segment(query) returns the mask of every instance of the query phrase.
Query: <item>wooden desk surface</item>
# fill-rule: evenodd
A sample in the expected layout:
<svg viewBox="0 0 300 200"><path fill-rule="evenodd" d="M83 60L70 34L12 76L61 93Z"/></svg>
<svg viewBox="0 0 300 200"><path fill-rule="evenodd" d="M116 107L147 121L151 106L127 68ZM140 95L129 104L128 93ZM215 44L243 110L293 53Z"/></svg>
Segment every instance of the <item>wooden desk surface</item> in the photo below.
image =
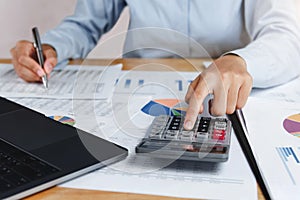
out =
<svg viewBox="0 0 300 200"><path fill-rule="evenodd" d="M169 71L167 70L186 71L200 71L204 68L203 61L211 61L207 59L190 59L186 60L178 59L119 59L115 60L105 59L100 60L74 60L69 63L73 64L94 65L107 65L121 63L123 64L123 70L129 70L131 69L138 70ZM166 197L150 195L137 194L127 193L113 192L88 190L74 189L59 187L54 187L44 191L26 198L26 200L34 200L45 199L49 200L64 199L68 200L91 199L91 200L96 199L114 200L118 199L127 200L167 200L176 199L185 200L184 198L180 198ZM258 199L263 200L264 198L259 187L258 188ZM0 59L0 63L11 63L10 59Z"/></svg>

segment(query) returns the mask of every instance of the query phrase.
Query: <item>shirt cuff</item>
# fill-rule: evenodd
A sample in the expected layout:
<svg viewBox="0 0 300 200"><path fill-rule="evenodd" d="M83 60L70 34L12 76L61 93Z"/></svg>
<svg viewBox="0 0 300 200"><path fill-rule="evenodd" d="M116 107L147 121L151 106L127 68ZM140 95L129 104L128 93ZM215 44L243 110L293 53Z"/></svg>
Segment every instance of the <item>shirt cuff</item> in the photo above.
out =
<svg viewBox="0 0 300 200"><path fill-rule="evenodd" d="M59 41L56 37L49 33L45 33L41 38L42 44L47 44L52 46L55 50L56 51L58 64L60 64L68 62L69 59L66 53L66 51L63 51L64 47L64 46L63 42Z"/></svg>
<svg viewBox="0 0 300 200"><path fill-rule="evenodd" d="M222 55L222 56L230 54L233 54L243 58L246 64L247 70L252 77L253 79L253 87L258 88L266 88L274 86L273 79L272 81L273 74L272 72L275 68L274 64L275 64L273 60L265 54L261 54L259 45L257 45L254 51L246 48L239 49L228 52Z"/></svg>

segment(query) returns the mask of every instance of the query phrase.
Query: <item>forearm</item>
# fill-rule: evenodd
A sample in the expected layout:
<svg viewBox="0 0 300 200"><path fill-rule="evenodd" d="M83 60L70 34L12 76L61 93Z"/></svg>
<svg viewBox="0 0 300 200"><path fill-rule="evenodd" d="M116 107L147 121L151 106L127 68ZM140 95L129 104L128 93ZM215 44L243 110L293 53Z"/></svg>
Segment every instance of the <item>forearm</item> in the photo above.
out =
<svg viewBox="0 0 300 200"><path fill-rule="evenodd" d="M102 35L113 27L115 23L118 19L123 9L126 5L125 0L79 0L77 4L76 9L73 15L64 19L60 25L54 29L46 33L42 38L42 42L50 45L54 47L57 53L59 63L67 59L74 58L85 58L88 54L95 46Z"/></svg>
<svg viewBox="0 0 300 200"><path fill-rule="evenodd" d="M242 57L246 62L248 70L252 76L254 81L254 87L266 88L284 83L290 80L298 75L300 71L300 44L300 33L296 15L295 6L293 0L282 1L274 0L245 0L245 13L246 29L252 41L249 45L244 48L232 51Z"/></svg>
<svg viewBox="0 0 300 200"><path fill-rule="evenodd" d="M253 42L243 49L239 49L231 52L241 56L245 60L247 67L248 72L250 73L253 78L253 87L264 88L275 86L286 82L294 78L300 74L300 50L298 44L300 44L300 40L296 37L292 37L288 38L281 34L270 34L270 35L263 37L258 40Z"/></svg>

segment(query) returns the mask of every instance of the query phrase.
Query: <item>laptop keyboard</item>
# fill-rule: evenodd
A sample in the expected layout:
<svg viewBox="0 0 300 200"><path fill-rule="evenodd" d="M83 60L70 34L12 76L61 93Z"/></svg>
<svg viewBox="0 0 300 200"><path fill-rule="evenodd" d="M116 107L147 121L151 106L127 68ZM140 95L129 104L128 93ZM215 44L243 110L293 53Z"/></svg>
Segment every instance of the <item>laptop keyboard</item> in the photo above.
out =
<svg viewBox="0 0 300 200"><path fill-rule="evenodd" d="M0 139L0 192L4 192L27 183L33 181L37 179L41 179L60 170L35 157Z"/></svg>

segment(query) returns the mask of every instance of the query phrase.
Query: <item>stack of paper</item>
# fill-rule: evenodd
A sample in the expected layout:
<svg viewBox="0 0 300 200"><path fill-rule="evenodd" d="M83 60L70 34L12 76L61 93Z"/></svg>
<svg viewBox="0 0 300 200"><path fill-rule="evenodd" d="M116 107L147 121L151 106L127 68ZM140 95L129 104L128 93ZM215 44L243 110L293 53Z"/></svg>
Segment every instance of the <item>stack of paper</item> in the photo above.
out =
<svg viewBox="0 0 300 200"><path fill-rule="evenodd" d="M244 110L244 112L250 137L258 160L259 165L270 189L273 199L298 199L300 196L300 118L300 103L292 103L280 101L275 101L258 98L250 98Z"/></svg>
<svg viewBox="0 0 300 200"><path fill-rule="evenodd" d="M53 70L49 79L49 88L45 89L40 83L27 83L18 77L10 64L1 64L0 67L0 95L6 97L22 97L68 99L106 99L111 97L116 79L118 78L121 71L121 65L107 67L101 66L67 66L60 70L60 68Z"/></svg>
<svg viewBox="0 0 300 200"><path fill-rule="evenodd" d="M118 78L119 68L86 67L74 66L55 71L51 74L48 93L40 84L28 84L19 79L14 73L11 65L1 66L0 75L0 84L4 86L0 88L0 94L9 97L22 104L47 115L66 115L74 118L77 127L119 144L129 149L130 155L126 160L66 183L61 186L76 188L141 193L167 196L209 199L257 199L256 181L243 155L241 148L233 134L229 160L224 163L213 163L174 161L136 156L134 152L135 147L143 137L153 117L141 111L142 107L150 101L157 99L183 99L190 83L199 73L175 72L158 72L124 71Z"/></svg>

